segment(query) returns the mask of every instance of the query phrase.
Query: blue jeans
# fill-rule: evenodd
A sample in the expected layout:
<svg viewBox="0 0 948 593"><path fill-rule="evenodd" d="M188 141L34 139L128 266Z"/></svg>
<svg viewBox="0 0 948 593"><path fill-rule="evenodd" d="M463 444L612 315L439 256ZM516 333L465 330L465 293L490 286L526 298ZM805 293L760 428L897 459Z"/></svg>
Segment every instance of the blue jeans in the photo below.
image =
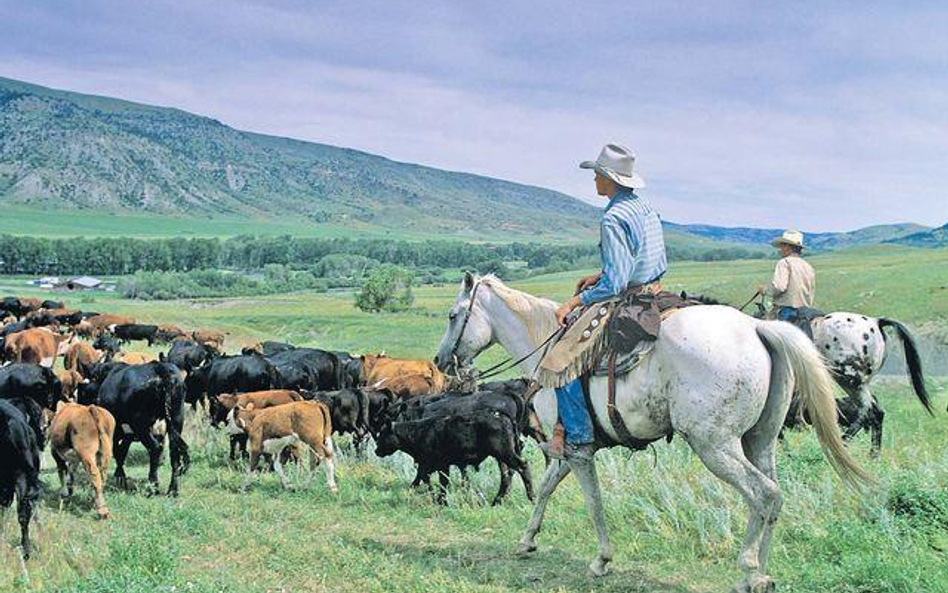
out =
<svg viewBox="0 0 948 593"><path fill-rule="evenodd" d="M588 444L594 442L594 431L592 421L586 405L581 382L578 378L565 385L555 389L559 417L565 429L565 438L568 443L575 445Z"/></svg>

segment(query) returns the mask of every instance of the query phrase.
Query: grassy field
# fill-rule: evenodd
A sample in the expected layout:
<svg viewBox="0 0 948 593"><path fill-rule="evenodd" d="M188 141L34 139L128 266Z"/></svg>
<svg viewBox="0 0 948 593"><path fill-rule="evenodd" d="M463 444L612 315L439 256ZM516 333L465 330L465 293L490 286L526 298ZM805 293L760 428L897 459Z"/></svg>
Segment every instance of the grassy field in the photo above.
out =
<svg viewBox="0 0 948 593"><path fill-rule="evenodd" d="M81 488L75 500L61 509L53 490L44 498L37 535L37 552L25 580L13 550L17 530L10 516L0 549L0 591L231 591L235 592L318 591L613 591L695 593L726 591L738 576L735 559L746 520L744 506L735 493L709 475L680 438L633 456L621 450L601 454L600 471L615 550L614 574L598 581L586 578L584 570L596 547L577 484L569 478L552 501L536 558L523 561L509 555L531 511L518 480L507 503L494 509L484 504L497 487L496 469L487 467L451 491L448 507L438 507L428 495L407 488L414 471L406 457L358 460L343 446L338 497L328 494L321 472L310 486L284 493L274 475L261 476L247 495L239 492L244 466L227 464L224 438L192 421L187 431L194 461L177 500L109 489L107 495L114 517L105 523L93 520L90 494ZM876 391L888 413L882 458L870 460L865 436L853 443L854 455L879 479L880 487L862 496L851 495L833 478L811 432L791 433L780 449L779 464L786 502L775 540L771 569L781 591L867 593L948 591L948 436L945 413L948 379L931 376L938 416L926 417L902 379L880 381ZM71 297L78 308L133 314L140 319L227 330L231 349L265 337L366 353L385 349L394 355L430 357L438 345L456 286L421 287L413 312L391 315L367 315L353 308L350 293L298 294L258 298L162 302L129 302L112 296ZM822 307L889 315L922 330L948 327L948 252L886 248L823 255L813 259L820 275L819 298ZM740 303L768 276L772 262L676 263L666 284ZM568 295L575 273L533 278L515 285L531 292L559 299ZM144 480L146 461L143 449L133 446L130 476ZM0 291L31 295L16 280L0 280ZM539 451L527 445L535 476L543 470ZM499 360L502 353L490 351L479 364ZM56 487L55 471L45 471L43 480Z"/></svg>

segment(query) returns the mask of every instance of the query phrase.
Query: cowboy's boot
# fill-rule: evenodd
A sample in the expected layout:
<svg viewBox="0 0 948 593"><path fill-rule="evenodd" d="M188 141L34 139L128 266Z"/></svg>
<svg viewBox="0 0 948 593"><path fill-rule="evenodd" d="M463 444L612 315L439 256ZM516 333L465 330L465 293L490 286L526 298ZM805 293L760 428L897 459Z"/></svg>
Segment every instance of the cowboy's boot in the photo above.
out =
<svg viewBox="0 0 948 593"><path fill-rule="evenodd" d="M565 430L563 424L559 420L554 427L552 436L546 445L545 451L550 457L561 460L564 459L565 439Z"/></svg>

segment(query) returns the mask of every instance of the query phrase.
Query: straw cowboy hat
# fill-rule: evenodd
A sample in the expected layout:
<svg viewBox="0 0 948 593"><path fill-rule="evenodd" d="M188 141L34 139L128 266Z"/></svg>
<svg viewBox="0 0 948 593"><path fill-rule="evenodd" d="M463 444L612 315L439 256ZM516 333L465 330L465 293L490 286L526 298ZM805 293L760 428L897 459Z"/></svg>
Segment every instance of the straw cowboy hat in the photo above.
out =
<svg viewBox="0 0 948 593"><path fill-rule="evenodd" d="M644 179L633 170L635 158L635 152L624 146L610 143L603 147L596 161L585 161L580 164L580 168L587 169L593 169L597 172L609 178L621 186L634 189L642 188L646 185Z"/></svg>
<svg viewBox="0 0 948 593"><path fill-rule="evenodd" d="M794 230L785 230L781 237L775 238L772 242L773 246L778 247L783 244L804 248L804 236L802 232Z"/></svg>

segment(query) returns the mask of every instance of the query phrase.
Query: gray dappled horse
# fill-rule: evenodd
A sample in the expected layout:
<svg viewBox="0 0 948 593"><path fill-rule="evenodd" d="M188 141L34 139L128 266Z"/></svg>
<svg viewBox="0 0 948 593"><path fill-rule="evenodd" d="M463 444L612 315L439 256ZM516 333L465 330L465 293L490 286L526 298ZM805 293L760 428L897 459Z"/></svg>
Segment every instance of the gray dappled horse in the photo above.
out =
<svg viewBox="0 0 948 593"><path fill-rule="evenodd" d="M774 591L774 583L766 570L773 529L782 505L782 494L776 479L775 446L794 391L800 394L827 460L846 483L855 485L871 481L848 454L838 430L833 380L813 343L801 332L785 322L758 320L725 306L701 306L682 309L665 320L652 352L627 374L616 378L616 407L632 436L643 441L657 440L672 434L680 435L714 475L741 493L749 509L747 529L738 562L744 576L734 591L757 593ZM516 360L528 354L557 329L556 303L509 288L493 276L477 277L467 274L449 315L450 321L435 360L443 370L470 367L476 355L497 342ZM595 575L605 574L613 553L606 527L594 458L571 457L566 461L552 461L546 470L533 514L517 550L523 556L536 551L535 540L549 499L559 483L572 471L578 477L598 538L599 552L588 568ZM607 378L594 376L590 382L592 413L602 431L619 441L606 410ZM556 400L552 388L537 393L533 404L547 426L556 421ZM527 376L536 368L538 353L520 363Z"/></svg>

